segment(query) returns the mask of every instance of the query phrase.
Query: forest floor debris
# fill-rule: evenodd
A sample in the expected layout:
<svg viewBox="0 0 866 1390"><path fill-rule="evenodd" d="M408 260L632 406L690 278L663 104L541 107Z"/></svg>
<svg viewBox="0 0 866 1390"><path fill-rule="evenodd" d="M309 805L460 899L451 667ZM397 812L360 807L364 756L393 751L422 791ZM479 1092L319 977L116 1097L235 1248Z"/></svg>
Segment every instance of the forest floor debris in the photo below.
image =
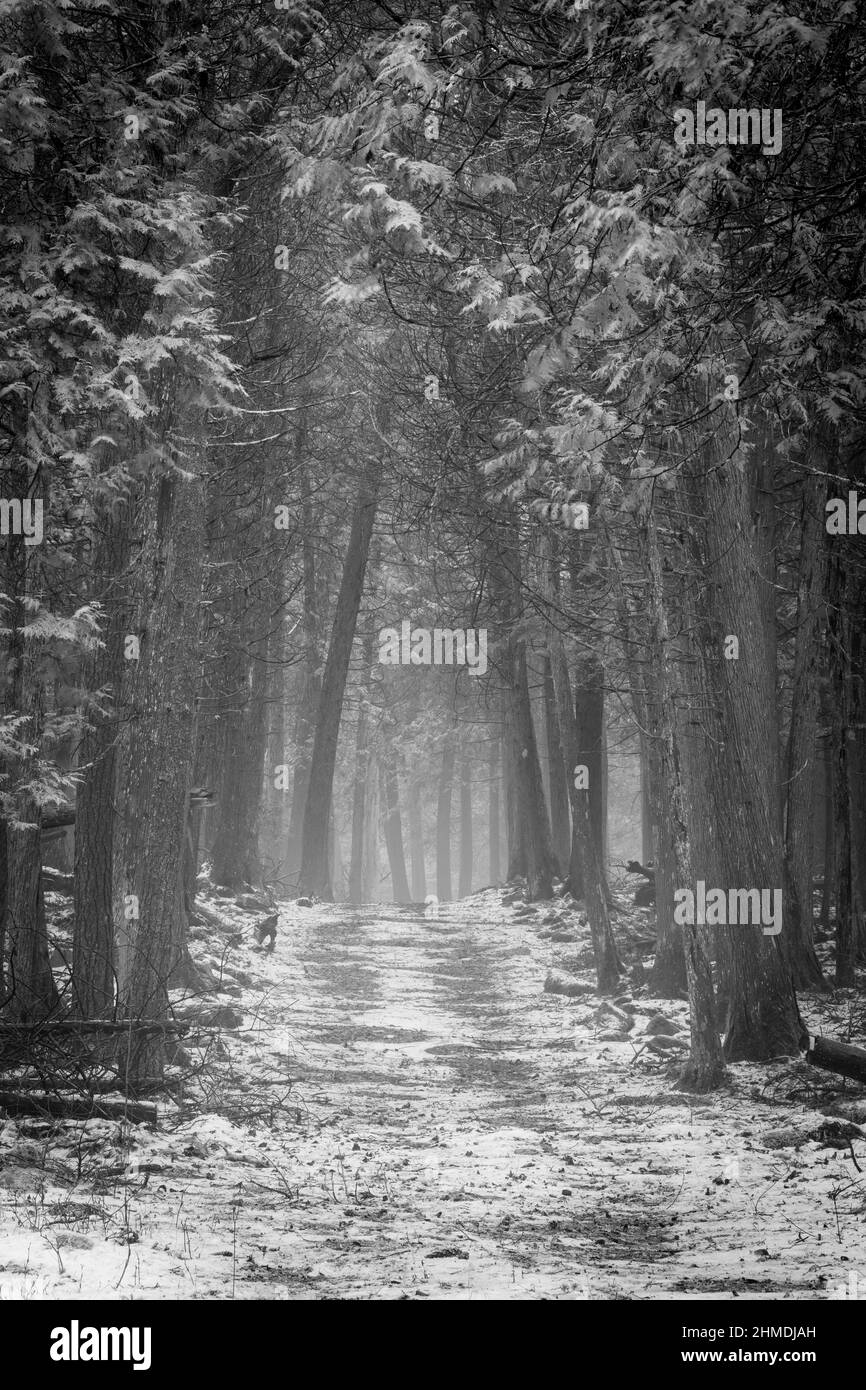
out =
<svg viewBox="0 0 866 1390"><path fill-rule="evenodd" d="M675 1089L688 1027L686 1002L662 1001L626 984L613 1004L595 996L587 929L577 908L556 905L563 932L550 934L550 903L529 910L490 889L429 916L388 903L367 907L281 904L277 950L261 949L242 909L209 895L192 944L196 963L208 966L224 989L206 1003L241 1025L184 1045L193 1067L161 1107L158 1129L109 1120L0 1119L0 1297L15 1298L532 1299L822 1299L845 1296L853 1270L866 1290L866 1188L865 1089L794 1059L730 1067L728 1087L705 1097ZM809 1029L863 1042L853 1001L839 993L801 1001ZM620 912L617 933L646 936L644 914ZM587 986L574 995L550 984Z"/></svg>

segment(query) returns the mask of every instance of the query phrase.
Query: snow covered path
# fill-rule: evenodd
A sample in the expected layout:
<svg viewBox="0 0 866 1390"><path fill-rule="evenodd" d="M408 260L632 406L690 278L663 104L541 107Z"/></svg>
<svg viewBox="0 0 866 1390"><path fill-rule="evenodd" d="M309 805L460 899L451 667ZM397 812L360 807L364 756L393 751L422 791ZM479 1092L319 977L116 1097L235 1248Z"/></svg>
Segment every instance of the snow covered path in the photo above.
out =
<svg viewBox="0 0 866 1390"><path fill-rule="evenodd" d="M731 1088L715 1097L686 1097L673 1089L674 1067L666 1056L643 1051L641 1033L660 1005L638 993L622 1004L632 1020L628 1038L620 1041L597 997L542 993L546 970L555 964L589 985L593 972L577 918L544 921L546 909L517 915L492 891L441 911L436 921L394 906L285 908L275 953L262 952L213 928L199 947L228 987L223 1002L242 1009L243 1027L223 1034L222 1059L208 1052L198 1085L212 1113L180 1123L169 1114L157 1133L134 1127L130 1167L115 1124L0 1125L0 1284L7 1297L577 1299L826 1298L856 1270L866 1293L864 1186L848 1152L807 1138L822 1116L802 1100L802 1063L733 1068ZM684 1024L686 1004L660 1006L674 1026ZM216 900L227 923L250 920ZM31 1195L38 1171L42 1197Z"/></svg>

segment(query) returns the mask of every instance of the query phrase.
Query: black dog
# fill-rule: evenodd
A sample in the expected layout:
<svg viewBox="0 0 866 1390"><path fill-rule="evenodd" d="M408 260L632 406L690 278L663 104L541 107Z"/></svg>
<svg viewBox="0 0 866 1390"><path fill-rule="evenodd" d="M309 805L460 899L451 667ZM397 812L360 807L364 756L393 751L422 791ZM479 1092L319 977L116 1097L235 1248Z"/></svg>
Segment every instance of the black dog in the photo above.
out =
<svg viewBox="0 0 866 1390"><path fill-rule="evenodd" d="M629 861L626 867L629 873L641 875L649 880L646 884L642 884L637 890L633 901L635 905L652 905L655 901L656 892L655 885L655 872L652 865L645 867L636 861Z"/></svg>
<svg viewBox="0 0 866 1390"><path fill-rule="evenodd" d="M255 926L256 937L259 945L263 945L267 938L269 939L268 950L274 949L278 922L278 912L271 915L260 920Z"/></svg>

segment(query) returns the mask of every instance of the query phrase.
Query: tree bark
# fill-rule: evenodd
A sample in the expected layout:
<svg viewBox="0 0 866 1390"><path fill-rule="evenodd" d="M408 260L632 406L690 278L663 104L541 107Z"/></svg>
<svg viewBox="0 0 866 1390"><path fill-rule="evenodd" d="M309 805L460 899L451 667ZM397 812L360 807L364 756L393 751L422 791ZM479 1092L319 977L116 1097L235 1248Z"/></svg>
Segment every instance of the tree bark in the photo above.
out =
<svg viewBox="0 0 866 1390"><path fill-rule="evenodd" d="M139 568L148 581L138 621L143 634L131 705L127 712L129 735L119 797L117 831L118 1002L122 1018L163 1020L166 1016L169 979L177 961L178 915L182 908L182 879L190 784L195 747L196 696L199 674L198 644L203 573L204 501L201 477L162 476L145 484L141 521L146 540ZM119 1057L130 1092L161 1079L164 1047L158 1034L132 1038Z"/></svg>
<svg viewBox="0 0 866 1390"><path fill-rule="evenodd" d="M826 581L825 480L819 475L804 485L794 663L791 684L791 715L786 754L785 856L787 873L787 943L795 984L799 988L823 988L826 984L814 948L812 919L813 821L819 688L826 609L824 599Z"/></svg>
<svg viewBox="0 0 866 1390"><path fill-rule="evenodd" d="M450 901L452 896L451 867L451 813L455 758L456 732L451 728L445 735L442 748L442 758L437 801L437 897L441 902Z"/></svg>
<svg viewBox="0 0 866 1390"><path fill-rule="evenodd" d="M462 738L461 745L460 790L460 859L458 885L458 898L468 897L472 890L473 860L472 787L471 773L472 769L471 755L467 740Z"/></svg>
<svg viewBox="0 0 866 1390"><path fill-rule="evenodd" d="M498 732L491 734L488 745L488 773L489 779L488 788L489 880L491 885L498 885L501 880L501 862L500 791L500 736Z"/></svg>
<svg viewBox="0 0 866 1390"><path fill-rule="evenodd" d="M384 811L383 830L391 877L393 898L398 902L410 902L411 898L406 868L399 800L399 785L394 750L389 747L385 751L380 762L380 779Z"/></svg>
<svg viewBox="0 0 866 1390"><path fill-rule="evenodd" d="M562 759L561 742L553 681L548 653L544 659L543 679L546 755L548 774L550 817L552 840L561 878L567 877L571 848L570 811L567 771Z"/></svg>
<svg viewBox="0 0 866 1390"><path fill-rule="evenodd" d="M332 897L327 855L327 832L343 700L378 500L382 466L381 456L375 455L370 458L362 480L357 504L354 512L320 695L303 826L300 883L301 892L328 899Z"/></svg>

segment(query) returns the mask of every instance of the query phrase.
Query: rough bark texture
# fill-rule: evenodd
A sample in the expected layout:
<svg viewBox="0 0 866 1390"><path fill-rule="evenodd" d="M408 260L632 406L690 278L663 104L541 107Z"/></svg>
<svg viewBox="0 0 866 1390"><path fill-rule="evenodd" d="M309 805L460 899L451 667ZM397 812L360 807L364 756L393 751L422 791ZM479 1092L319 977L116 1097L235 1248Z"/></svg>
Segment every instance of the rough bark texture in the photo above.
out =
<svg viewBox="0 0 866 1390"><path fill-rule="evenodd" d="M815 953L812 926L813 815L816 780L816 748L820 674L824 662L823 635L826 624L826 610L823 597L826 580L825 480L819 476L804 485L794 664L791 682L791 717L786 754L785 781L785 844L787 905L786 912L787 945L795 983L798 988L821 988L824 984L823 973Z"/></svg>
<svg viewBox="0 0 866 1390"><path fill-rule="evenodd" d="M222 771L217 802L217 826L212 851L212 879L215 884L240 891L244 885L258 885L261 881L258 835L261 810L266 740L266 641L260 638L249 652L241 651L230 667L233 680L221 718L224 728Z"/></svg>
<svg viewBox="0 0 866 1390"><path fill-rule="evenodd" d="M697 695L691 713L699 756L692 768L700 771L689 796L693 806L703 797L712 815L718 880L695 861L693 871L710 886L779 889L783 888L783 854L778 813L778 746L775 734L775 668L766 639L760 593L767 582L746 462L737 447L734 429L720 425L702 444L702 466L687 463L680 476L683 504L691 518L692 570L706 580L698 596L697 622L687 637ZM725 1055L731 1060L761 1060L781 1054L797 1055L803 1032L786 954L776 938L764 935L759 925L738 925L722 928L728 950L730 995L725 1037ZM727 635L739 638L739 659L725 659L724 648Z"/></svg>
<svg viewBox="0 0 866 1390"><path fill-rule="evenodd" d="M545 721L545 749L548 772L550 820L552 839L560 876L567 876L571 847L570 812L567 771L562 758L561 743L555 694L549 656L544 657L543 690Z"/></svg>
<svg viewBox="0 0 866 1390"><path fill-rule="evenodd" d="M109 709L97 706L87 711L87 725L81 743L79 762L86 772L76 796L74 887L75 908L72 973L73 1008L80 1017L97 1017L113 1008L115 989L113 882L120 707L125 673L124 637L130 631L130 606L126 575L130 549L131 500L98 507L96 514L97 539L94 557L96 573L104 577L100 598L107 612L104 647L94 655L89 672L94 689L105 688L111 703Z"/></svg>
<svg viewBox="0 0 866 1390"><path fill-rule="evenodd" d="M362 902L365 831L365 817L367 809L370 755L369 744L369 716L370 678L373 656L373 633L370 627L364 638L362 645L362 678L359 693L359 706L356 727L354 776L353 780L351 842L348 887L348 900L356 904Z"/></svg>
<svg viewBox="0 0 866 1390"><path fill-rule="evenodd" d="M142 632L141 651L130 706L125 712L129 729L117 817L117 879L118 993L121 1016L133 1019L166 1017L168 982L176 961L188 801L195 744L196 693L199 670L198 644L203 568L204 494L200 478L165 477L147 482L140 521L145 540L140 569L147 587L142 595L137 629ZM164 1054L159 1036L132 1037L120 1059L131 1091L160 1079Z"/></svg>

